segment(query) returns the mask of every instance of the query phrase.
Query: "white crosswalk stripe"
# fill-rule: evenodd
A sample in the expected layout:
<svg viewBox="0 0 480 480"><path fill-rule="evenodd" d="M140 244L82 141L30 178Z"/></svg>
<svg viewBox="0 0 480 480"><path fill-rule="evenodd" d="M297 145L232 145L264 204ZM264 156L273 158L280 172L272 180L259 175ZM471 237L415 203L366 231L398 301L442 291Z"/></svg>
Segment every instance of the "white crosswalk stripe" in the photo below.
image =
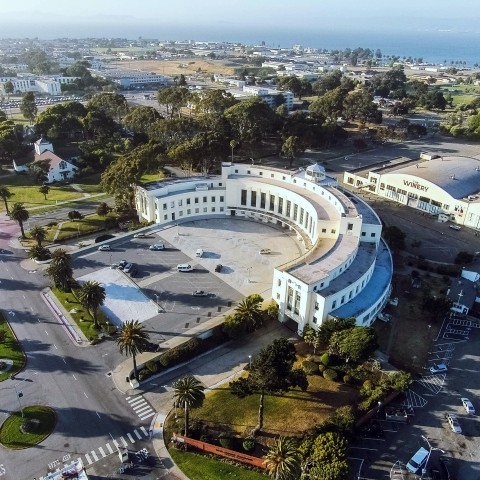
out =
<svg viewBox="0 0 480 480"><path fill-rule="evenodd" d="M136 396L127 396L126 399L127 403L131 406L135 413L141 420L145 420L154 416L156 412L146 399L141 395Z"/></svg>
<svg viewBox="0 0 480 480"><path fill-rule="evenodd" d="M150 439L149 432L142 426L132 432L127 433L123 436L118 437L118 440L114 439L114 440L103 445L83 455L84 456L78 459L83 461L84 465L88 466L112 454L117 453L118 449L123 447L127 448L140 440Z"/></svg>

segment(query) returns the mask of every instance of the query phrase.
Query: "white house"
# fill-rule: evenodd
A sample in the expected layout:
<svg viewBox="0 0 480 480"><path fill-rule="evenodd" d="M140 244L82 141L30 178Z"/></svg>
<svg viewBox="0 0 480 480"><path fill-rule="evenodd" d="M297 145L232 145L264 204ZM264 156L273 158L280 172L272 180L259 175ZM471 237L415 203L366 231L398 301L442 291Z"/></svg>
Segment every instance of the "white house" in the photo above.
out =
<svg viewBox="0 0 480 480"><path fill-rule="evenodd" d="M47 174L47 178L46 183L52 183L58 181L62 181L73 178L78 168L70 162L64 160L54 153L52 143L42 137L34 143L34 149L25 159L13 160L13 166L16 173L24 173L29 171L29 165L36 162L43 161L49 161L49 170Z"/></svg>
<svg viewBox="0 0 480 480"><path fill-rule="evenodd" d="M136 207L140 219L166 225L203 218L232 216L270 223L295 231L306 247L306 253L290 263L275 268L272 281L272 297L279 307L279 320L283 322L288 320L296 322L298 331L302 333L307 324L317 329L326 318L355 318L358 325L370 326L389 299L393 266L389 249L381 239L382 223L372 208L360 199L339 190L334 179L326 177L323 167L315 164L305 169L292 171L254 165L237 164L223 162L221 176L195 177L168 180L144 185L136 189Z"/></svg>

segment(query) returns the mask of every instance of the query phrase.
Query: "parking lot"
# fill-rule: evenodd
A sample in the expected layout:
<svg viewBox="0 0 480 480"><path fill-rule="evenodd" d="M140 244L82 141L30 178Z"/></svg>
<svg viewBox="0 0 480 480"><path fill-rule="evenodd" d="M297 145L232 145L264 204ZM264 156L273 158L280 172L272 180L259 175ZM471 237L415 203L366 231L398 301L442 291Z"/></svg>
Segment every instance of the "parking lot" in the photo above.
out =
<svg viewBox="0 0 480 480"><path fill-rule="evenodd" d="M471 400L478 413L480 409L478 398L480 391L480 381L478 377L478 364L477 345L480 329L463 319L447 317L431 350L424 375L414 381L404 396L396 402L399 408L412 408L415 415L408 415L404 422L387 420L384 407L364 430L362 436L353 443L349 454L354 474L351 478L374 479L403 478L416 478L412 474L396 477L390 477L392 467L396 462L405 465L409 459L421 446L428 449L427 438L432 448L425 478L434 478L436 469L439 473L439 478L447 478L442 468L441 458L448 457L449 466L457 480L478 480L480 476L480 422L476 416L467 413L460 399L465 396ZM454 433L447 422L445 417L447 413L456 414L462 433ZM454 339L446 340L452 325L456 325L464 331L469 328L468 335L460 334ZM440 363L447 364L448 371L444 373L430 374L430 367Z"/></svg>
<svg viewBox="0 0 480 480"><path fill-rule="evenodd" d="M153 228L149 230L144 238L135 238L131 234L107 243L112 250L103 251L95 250L77 259L75 263L75 277L81 281L96 280L105 285L107 296L104 308L118 325L127 320L137 319L143 322L153 344L158 344L214 317L224 315L238 304L247 294L258 293L269 299L274 267L289 261L303 253L303 245L290 232L262 223L229 219L212 219L185 223L160 230ZM118 264L123 260L133 263L137 269L134 276L109 268L113 264ZM189 272L177 272L177 264L190 264L194 269ZM149 247L157 243L164 243L165 250L152 251ZM193 296L194 291L202 290L206 296ZM270 254L261 254L260 250L270 248ZM202 257L195 256L198 249L204 250ZM215 271L217 265L223 265L220 272Z"/></svg>

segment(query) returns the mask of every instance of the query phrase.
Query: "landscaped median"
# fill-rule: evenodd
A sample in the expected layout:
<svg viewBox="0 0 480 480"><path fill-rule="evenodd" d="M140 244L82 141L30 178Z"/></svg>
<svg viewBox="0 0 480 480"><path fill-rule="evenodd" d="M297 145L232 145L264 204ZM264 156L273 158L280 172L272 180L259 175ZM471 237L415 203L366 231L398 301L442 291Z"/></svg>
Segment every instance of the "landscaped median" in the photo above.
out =
<svg viewBox="0 0 480 480"><path fill-rule="evenodd" d="M22 370L25 364L25 355L19 343L5 317L1 311L0 314L0 381L3 381Z"/></svg>

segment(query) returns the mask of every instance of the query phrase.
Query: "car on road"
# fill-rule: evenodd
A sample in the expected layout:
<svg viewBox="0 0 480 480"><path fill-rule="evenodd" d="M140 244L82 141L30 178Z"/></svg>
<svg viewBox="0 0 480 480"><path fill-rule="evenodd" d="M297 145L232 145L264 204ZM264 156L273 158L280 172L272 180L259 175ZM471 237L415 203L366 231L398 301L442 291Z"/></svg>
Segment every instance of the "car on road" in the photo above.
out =
<svg viewBox="0 0 480 480"><path fill-rule="evenodd" d="M215 268L215 272L217 272L218 273L222 271L223 266L221 264L217 264Z"/></svg>
<svg viewBox="0 0 480 480"><path fill-rule="evenodd" d="M464 408L468 414L475 414L475 409L472 403L468 398L464 397L460 399Z"/></svg>
<svg viewBox="0 0 480 480"><path fill-rule="evenodd" d="M208 296L208 293L202 290L197 290L193 291L192 295L196 297L204 297Z"/></svg>
<svg viewBox="0 0 480 480"><path fill-rule="evenodd" d="M263 248L265 249L262 249L258 252L261 254L269 254L271 253L271 249L267 248Z"/></svg>
<svg viewBox="0 0 480 480"><path fill-rule="evenodd" d="M178 264L177 267L177 271L180 272L188 272L193 271L193 267L189 264Z"/></svg>
<svg viewBox="0 0 480 480"><path fill-rule="evenodd" d="M133 235L133 238L146 238L148 235L145 233L137 233Z"/></svg>
<svg viewBox="0 0 480 480"><path fill-rule="evenodd" d="M443 363L438 363L440 364L436 364L431 367L430 368L430 373L434 374L439 373L447 372L448 370L448 369L447 365Z"/></svg>
<svg viewBox="0 0 480 480"><path fill-rule="evenodd" d="M162 243L156 243L158 244L154 244L149 247L149 250L154 251L160 251L165 249L165 245Z"/></svg>
<svg viewBox="0 0 480 480"><path fill-rule="evenodd" d="M128 263L129 262L125 260L121 260L118 265L118 269L121 270L125 269L124 268Z"/></svg>
<svg viewBox="0 0 480 480"><path fill-rule="evenodd" d="M111 249L110 245L102 245L98 247L98 250L101 251L110 251Z"/></svg>
<svg viewBox="0 0 480 480"><path fill-rule="evenodd" d="M449 228L450 228L457 231L461 230L461 227L457 225L452 225L454 224L450 225L449 224Z"/></svg>
<svg viewBox="0 0 480 480"><path fill-rule="evenodd" d="M462 430L456 415L451 413L447 413L446 416L447 421L451 429L454 433L462 433Z"/></svg>

